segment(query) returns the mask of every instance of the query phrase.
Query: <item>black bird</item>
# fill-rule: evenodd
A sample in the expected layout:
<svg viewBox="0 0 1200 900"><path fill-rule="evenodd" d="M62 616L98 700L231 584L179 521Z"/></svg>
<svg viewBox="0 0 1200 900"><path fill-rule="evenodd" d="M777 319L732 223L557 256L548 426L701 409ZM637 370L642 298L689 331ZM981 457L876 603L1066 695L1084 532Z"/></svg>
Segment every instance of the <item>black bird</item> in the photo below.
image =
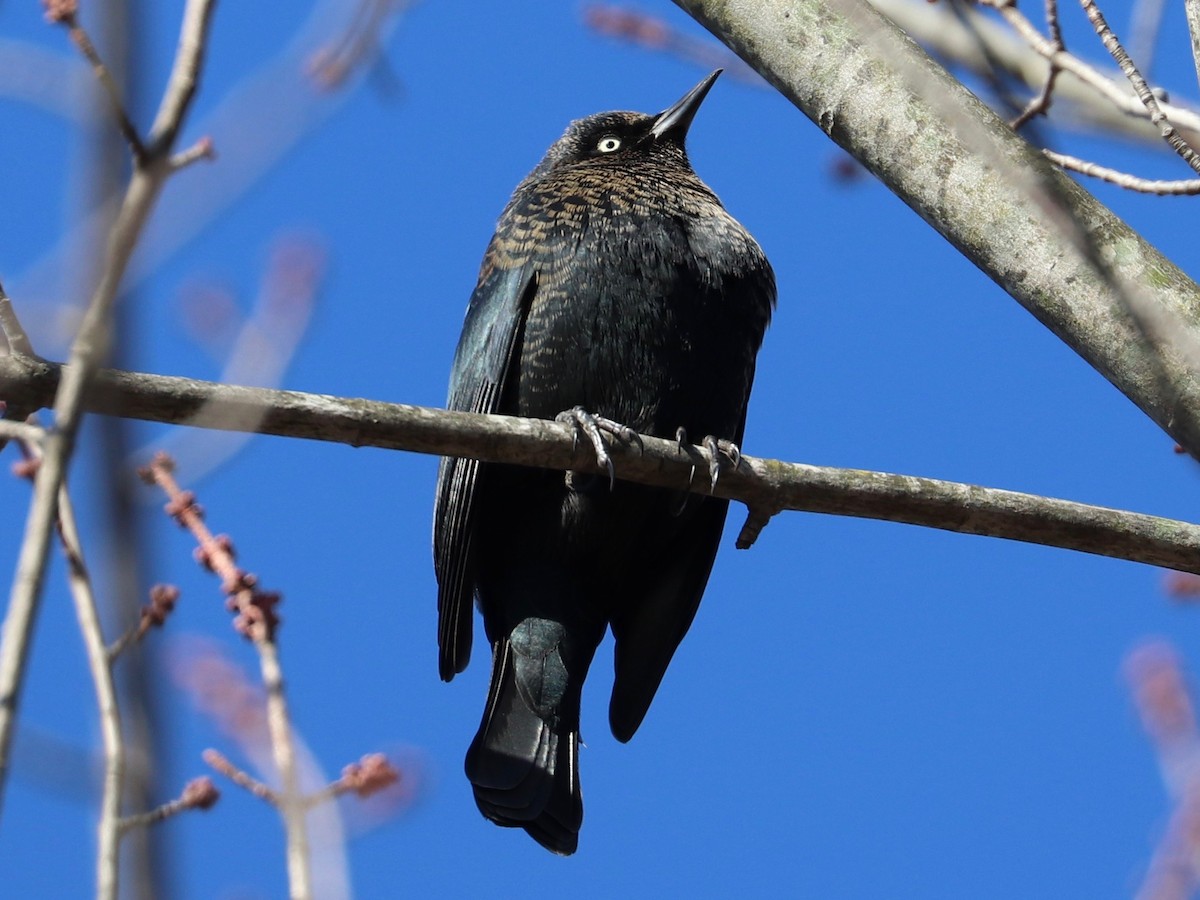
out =
<svg viewBox="0 0 1200 900"><path fill-rule="evenodd" d="M598 429L664 437L705 436L715 479L718 447L736 462L758 350L775 301L774 275L758 245L692 170L683 146L687 130L720 69L658 116L614 111L576 120L514 191L485 254L453 363L448 404L453 409L554 419L562 412L596 443L601 463L607 463ZM434 525L434 559L438 583L440 677L448 682L467 666L472 639L472 596L476 597L493 652L491 684L481 727L466 756L466 771L482 814L499 825L524 828L539 843L560 855L575 852L583 814L578 771L579 704L584 677L607 626L615 636L615 679L608 718L615 738L627 742L639 727L677 646L690 626L708 579L727 512L727 501L594 477L444 457L439 472Z"/></svg>

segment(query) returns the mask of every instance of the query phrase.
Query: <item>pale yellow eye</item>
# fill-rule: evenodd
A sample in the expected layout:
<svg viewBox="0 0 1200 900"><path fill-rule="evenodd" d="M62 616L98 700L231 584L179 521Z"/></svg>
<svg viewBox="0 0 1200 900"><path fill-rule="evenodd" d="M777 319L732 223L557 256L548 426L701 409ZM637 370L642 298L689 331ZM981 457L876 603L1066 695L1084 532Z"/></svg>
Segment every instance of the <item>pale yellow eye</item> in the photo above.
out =
<svg viewBox="0 0 1200 900"><path fill-rule="evenodd" d="M621 147L621 140L617 137L613 135L605 135L597 142L596 149L601 153L613 153Z"/></svg>

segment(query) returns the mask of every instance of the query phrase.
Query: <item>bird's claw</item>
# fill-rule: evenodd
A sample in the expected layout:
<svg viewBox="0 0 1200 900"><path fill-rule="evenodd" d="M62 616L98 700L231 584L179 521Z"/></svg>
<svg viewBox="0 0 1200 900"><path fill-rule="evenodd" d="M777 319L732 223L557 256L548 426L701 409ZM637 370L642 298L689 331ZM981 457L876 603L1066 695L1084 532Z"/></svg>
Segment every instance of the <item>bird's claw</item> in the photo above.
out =
<svg viewBox="0 0 1200 900"><path fill-rule="evenodd" d="M741 452L739 446L735 443L725 439L719 439L712 435L708 435L700 442L708 454L708 464L710 479L710 492L715 492L722 467L721 460L723 456L728 459L733 468L737 468L741 459ZM685 453L688 442L686 429L681 426L676 429L675 436L678 450ZM695 474L695 466L693 465L689 480L689 489Z"/></svg>
<svg viewBox="0 0 1200 900"><path fill-rule="evenodd" d="M606 432L627 443L636 443L640 450L644 449L640 435L630 427L601 416L589 412L581 406L576 406L557 415L555 421L572 425L574 430L574 446L578 446L578 438L581 433L588 438L594 450L597 463L607 471L611 490L615 485L615 469L601 433Z"/></svg>
<svg viewBox="0 0 1200 900"><path fill-rule="evenodd" d="M736 443L709 435L704 438L702 444L709 454L710 494L715 491L722 468L722 457L727 458L732 466L736 469L741 459L741 451Z"/></svg>

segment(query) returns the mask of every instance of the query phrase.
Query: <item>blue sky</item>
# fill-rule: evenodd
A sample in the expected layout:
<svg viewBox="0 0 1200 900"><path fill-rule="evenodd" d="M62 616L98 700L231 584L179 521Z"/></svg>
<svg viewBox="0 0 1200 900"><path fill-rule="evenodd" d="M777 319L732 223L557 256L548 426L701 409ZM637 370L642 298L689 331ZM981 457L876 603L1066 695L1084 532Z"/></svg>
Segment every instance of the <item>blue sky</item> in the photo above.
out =
<svg viewBox="0 0 1200 900"><path fill-rule="evenodd" d="M1197 662L1196 612L1165 599L1158 570L1087 555L875 522L796 514L778 516L748 553L732 547L742 513L735 506L702 608L635 740L620 746L606 730L611 647L602 647L584 695L581 765L586 815L578 855L565 861L479 817L460 766L484 705L486 650L449 686L438 681L429 537L435 458L261 437L200 479L178 476L199 492L213 529L234 535L242 563L285 597L280 639L297 728L328 776L372 750L396 751L418 798L400 815L370 830L347 803L349 873L358 897L516 895L547 884L579 896L1125 897L1138 885L1171 809L1121 671L1127 654L1150 636L1164 637ZM661 110L697 82L707 69L588 32L576 4L471 4L460 1L416 5L386 41L392 88L374 78L321 98L291 73L255 87L268 59L288 74L330 28L271 18L231 2L218 7L208 68L184 142L211 133L220 157L172 181L151 226L129 312L137 326L131 367L213 380L224 361L186 327L183 297L223 292L248 311L275 246L298 235L320 247L326 266L311 323L279 384L292 389L431 405L442 404L450 360L483 249L507 196L572 118L607 109ZM1195 514L1197 470L1148 419L876 182L832 177L840 151L779 95L725 77L707 98L688 140L693 166L760 242L777 271L780 305L761 354L744 449L754 455L954 479L1185 518ZM94 706L60 565L55 564L39 626L17 761L0 820L0 867L12 896L81 896L92 881L93 809L86 777L47 756L47 740L82 749L98 746ZM0 276L44 355L63 356L62 310L81 301L69 253L50 254L79 217L78 129L22 92L55 68L0 80L7 139L0 144ZM281 831L270 809L217 777L224 796L215 809L163 824L175 897L281 897L285 889ZM158 512L162 502L147 489L148 579L181 585L180 609L151 644L164 673L206 640L255 680L253 650L233 633L214 582L191 564L189 539ZM254 764L168 674L162 675L164 798L205 769L199 754L210 745L251 769ZM1185 270L1193 268L1192 200L1140 197L1088 185ZM149 122L173 52L181 3L141 9L145 81L133 118ZM33 0L0 6L0 40L58 55L64 73L77 67L65 34L44 25ZM1059 145L1158 178L1188 175L1167 153L1064 136ZM100 472L85 455L72 473L97 568L114 538L96 513ZM1155 75L1178 99L1198 93L1175 10ZM29 490L24 483L0 478L0 571L11 572ZM696 37L703 32L668 3L640 7ZM177 429L137 424L138 446L181 440ZM1099 59L1099 42L1072 28L1079 54Z"/></svg>

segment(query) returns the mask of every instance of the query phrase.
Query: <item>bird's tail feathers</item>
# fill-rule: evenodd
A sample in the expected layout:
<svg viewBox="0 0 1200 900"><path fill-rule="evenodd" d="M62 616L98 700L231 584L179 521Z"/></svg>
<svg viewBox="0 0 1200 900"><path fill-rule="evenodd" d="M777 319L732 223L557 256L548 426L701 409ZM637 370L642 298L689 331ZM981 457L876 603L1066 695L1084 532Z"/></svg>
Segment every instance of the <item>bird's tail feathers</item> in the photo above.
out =
<svg viewBox="0 0 1200 900"><path fill-rule="evenodd" d="M583 812L578 770L578 716L579 688L569 681L558 650L560 636L553 632L562 626L542 620L526 620L510 637L495 642L491 682L482 724L466 756L465 771L473 786L477 805L485 817L503 827L520 827L547 849L565 856L576 851Z"/></svg>

